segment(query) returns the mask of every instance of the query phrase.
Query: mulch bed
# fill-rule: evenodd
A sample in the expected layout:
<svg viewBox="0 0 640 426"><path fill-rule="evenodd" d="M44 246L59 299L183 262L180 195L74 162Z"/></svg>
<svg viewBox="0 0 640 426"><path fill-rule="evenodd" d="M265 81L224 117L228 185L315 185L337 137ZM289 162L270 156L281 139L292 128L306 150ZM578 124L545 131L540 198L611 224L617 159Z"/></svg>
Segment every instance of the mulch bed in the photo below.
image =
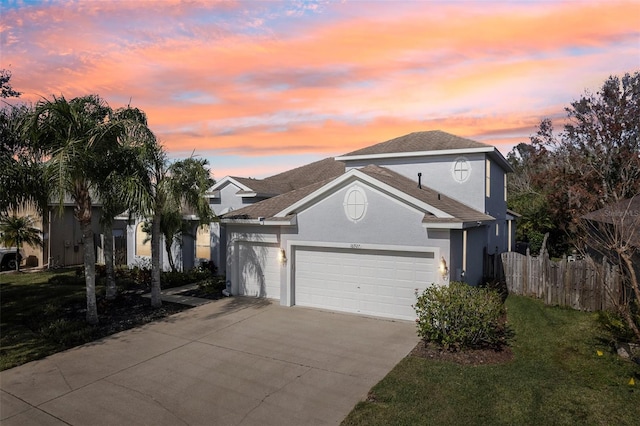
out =
<svg viewBox="0 0 640 426"><path fill-rule="evenodd" d="M171 315L191 308L190 306L168 302L163 302L160 308L152 308L150 299L142 297L142 291L129 291L118 294L115 300L108 300L102 295L97 296L99 323L93 327L92 334L95 338L99 338L164 318ZM64 318L71 320L81 322L86 321L86 302L82 301L71 304L67 304L64 308Z"/></svg>
<svg viewBox="0 0 640 426"><path fill-rule="evenodd" d="M463 365L470 365L475 366L507 363L513 359L513 352L509 347L505 347L497 351L493 349L469 349L458 351L452 351L446 350L441 347L421 340L415 347L410 354L412 356L429 359L452 362Z"/></svg>

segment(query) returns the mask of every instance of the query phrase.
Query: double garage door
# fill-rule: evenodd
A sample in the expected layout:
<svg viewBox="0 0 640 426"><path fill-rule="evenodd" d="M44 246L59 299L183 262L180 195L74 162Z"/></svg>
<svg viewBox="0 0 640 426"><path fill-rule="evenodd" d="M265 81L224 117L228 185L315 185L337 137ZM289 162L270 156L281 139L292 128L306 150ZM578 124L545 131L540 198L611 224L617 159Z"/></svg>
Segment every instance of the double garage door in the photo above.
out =
<svg viewBox="0 0 640 426"><path fill-rule="evenodd" d="M415 290L421 291L436 280L436 265L434 252L415 252L384 250L347 249L323 247L296 247L293 254L291 300L296 305L377 316L411 320L416 319L412 306L416 301ZM285 270L278 261L279 246L275 244L239 243L239 295L281 299L280 276Z"/></svg>
<svg viewBox="0 0 640 426"><path fill-rule="evenodd" d="M420 291L435 281L436 266L433 252L413 252L378 250L338 249L337 248L299 248L295 250L294 304L299 305L340 311L410 320L415 319L415 312L412 307L416 299L416 288Z"/></svg>

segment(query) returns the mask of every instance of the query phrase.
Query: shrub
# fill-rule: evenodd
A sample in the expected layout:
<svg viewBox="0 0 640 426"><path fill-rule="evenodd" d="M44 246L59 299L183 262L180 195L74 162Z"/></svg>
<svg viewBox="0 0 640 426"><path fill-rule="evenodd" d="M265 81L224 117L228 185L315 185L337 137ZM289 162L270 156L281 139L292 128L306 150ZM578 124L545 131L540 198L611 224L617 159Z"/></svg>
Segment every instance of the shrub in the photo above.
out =
<svg viewBox="0 0 640 426"><path fill-rule="evenodd" d="M48 283L54 285L74 285L81 286L85 285L85 277L76 275L72 276L67 274L61 274L59 275L53 275L48 279Z"/></svg>
<svg viewBox="0 0 640 426"><path fill-rule="evenodd" d="M225 276L214 276L216 277L211 277L205 280L198 283L198 288L205 293L210 294L221 294L223 289L225 289L226 285Z"/></svg>
<svg viewBox="0 0 640 426"><path fill-rule="evenodd" d="M601 329L604 331L613 342L634 342L636 339L633 331L621 314L609 311L600 311L597 315L597 320ZM637 304L632 304L632 314L635 314L634 317L637 326L640 327L640 311L637 307Z"/></svg>
<svg viewBox="0 0 640 426"><path fill-rule="evenodd" d="M39 332L49 340L64 347L70 347L90 341L92 336L92 329L88 324L74 322L68 319L60 318L44 325L40 328Z"/></svg>
<svg viewBox="0 0 640 426"><path fill-rule="evenodd" d="M170 271L166 272L162 272L161 276L161 280L162 288L170 288L177 287L197 282L206 279L210 277L209 271L198 269L194 269L184 272L174 272Z"/></svg>
<svg viewBox="0 0 640 426"><path fill-rule="evenodd" d="M417 315L416 322L419 336L428 342L436 343L446 349L453 350L459 350L467 348L490 348L499 349L507 343L508 331L503 321L505 312L500 295L495 291L485 288L476 288L460 282L452 282L447 286L438 287L434 285L424 290L422 294L416 293L417 301L414 307Z"/></svg>

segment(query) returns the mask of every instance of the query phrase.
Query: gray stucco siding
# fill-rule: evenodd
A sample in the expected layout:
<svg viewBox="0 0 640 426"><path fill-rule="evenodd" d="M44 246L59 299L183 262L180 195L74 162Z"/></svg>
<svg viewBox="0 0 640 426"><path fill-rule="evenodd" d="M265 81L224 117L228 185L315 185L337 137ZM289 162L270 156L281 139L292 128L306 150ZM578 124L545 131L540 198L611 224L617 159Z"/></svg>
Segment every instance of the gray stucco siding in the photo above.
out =
<svg viewBox="0 0 640 426"><path fill-rule="evenodd" d="M243 198L237 195L237 193L240 189L239 187L230 182L228 182L224 187L219 190L219 198L214 199L210 206L216 215L220 214L224 211L229 211L228 209L235 210L246 206L246 203L243 203Z"/></svg>
<svg viewBox="0 0 640 426"><path fill-rule="evenodd" d="M327 241L358 244L378 244L420 246L432 245L448 252L448 239L441 233L437 239L430 240L427 235L427 231L422 225L424 213L406 205L402 205L400 201L369 187L366 183L356 182L345 186L309 208L298 213L297 221L298 225L295 236L284 233L282 238L286 240L291 238L306 241ZM361 188L366 196L366 214L356 222L349 219L345 211L345 195L355 186Z"/></svg>
<svg viewBox="0 0 640 426"><path fill-rule="evenodd" d="M490 174L491 178L490 197L486 197L486 207L485 212L490 215L498 219L504 220L506 216L507 203L505 199L504 188L504 181L505 171L497 164L493 161L490 161L491 167Z"/></svg>
<svg viewBox="0 0 640 426"><path fill-rule="evenodd" d="M276 262L278 259L268 259L264 258L264 250L260 249L265 246L277 246L281 247L280 227L276 226L249 225L237 224L226 224L226 231L227 238L226 249L226 277L231 283L231 290L234 295L239 293L240 278L241 270L244 266L239 264L240 260L239 252L240 244L246 250L255 250L253 258L258 259L262 262ZM280 303L284 304L286 293L286 269L287 263L280 264L280 278L281 296ZM249 244L245 243L253 243L253 247Z"/></svg>
<svg viewBox="0 0 640 426"><path fill-rule="evenodd" d="M66 206L61 212L56 206L52 208L51 222L47 230L49 231L50 255L53 259L55 263L61 266L70 265L78 265L83 264L84 245L82 239L82 232L80 224L74 216L73 211L74 207ZM91 227L94 235L94 241L99 242L101 231L100 222L101 208L93 206L92 211Z"/></svg>
<svg viewBox="0 0 640 426"><path fill-rule="evenodd" d="M464 281L474 286L482 283L483 275L483 260L483 250L486 245L487 238L486 234L488 231L486 226L467 229L467 246L466 267Z"/></svg>
<svg viewBox="0 0 640 426"><path fill-rule="evenodd" d="M346 169L360 168L372 164L387 168L415 181L417 186L418 178L418 173L422 173L422 184L459 201L481 212L485 212L485 153L474 153L473 154L394 158L388 158L352 161L347 162ZM464 158L467 162L469 177L463 182L455 181L453 172L455 161L459 158Z"/></svg>

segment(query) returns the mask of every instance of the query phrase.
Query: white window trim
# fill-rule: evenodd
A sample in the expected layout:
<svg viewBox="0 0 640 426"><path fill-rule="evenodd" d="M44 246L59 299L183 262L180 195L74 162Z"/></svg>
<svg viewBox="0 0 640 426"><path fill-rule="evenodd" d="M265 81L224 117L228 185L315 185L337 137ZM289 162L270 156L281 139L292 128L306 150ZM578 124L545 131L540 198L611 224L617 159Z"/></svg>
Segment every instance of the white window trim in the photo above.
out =
<svg viewBox="0 0 640 426"><path fill-rule="evenodd" d="M491 161L488 159L486 159L485 162L486 178L485 182L486 196L488 198L490 198L491 194Z"/></svg>

